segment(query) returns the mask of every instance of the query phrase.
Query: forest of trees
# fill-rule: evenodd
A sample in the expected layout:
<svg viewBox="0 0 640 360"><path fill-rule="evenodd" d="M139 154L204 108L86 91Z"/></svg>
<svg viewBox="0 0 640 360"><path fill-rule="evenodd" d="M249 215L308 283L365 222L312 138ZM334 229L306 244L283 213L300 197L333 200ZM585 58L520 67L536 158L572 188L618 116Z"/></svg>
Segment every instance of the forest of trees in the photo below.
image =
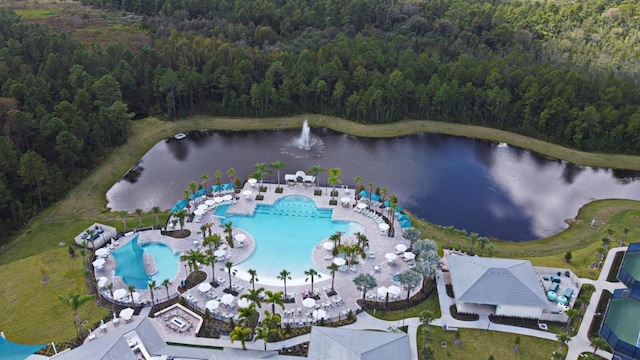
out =
<svg viewBox="0 0 640 360"><path fill-rule="evenodd" d="M171 119L195 113L238 116L271 116L310 112L334 115L365 123L388 123L404 118L437 120L482 125L508 130L588 151L638 154L640 150L640 31L640 4L601 0L585 2L485 2L474 0L436 0L424 1L334 0L303 1L295 0L82 0L86 5L139 14L146 41L135 48L124 44L88 44L40 24L26 23L7 8L0 9L0 241L44 207L60 198L114 147L126 141L132 119L153 115Z"/></svg>

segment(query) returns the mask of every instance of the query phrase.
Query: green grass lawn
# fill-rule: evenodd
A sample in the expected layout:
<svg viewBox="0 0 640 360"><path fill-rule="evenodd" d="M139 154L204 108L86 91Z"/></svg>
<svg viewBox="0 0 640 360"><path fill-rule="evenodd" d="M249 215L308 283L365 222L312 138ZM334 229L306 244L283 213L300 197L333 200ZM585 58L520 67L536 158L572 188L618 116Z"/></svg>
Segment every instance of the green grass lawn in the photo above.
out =
<svg viewBox="0 0 640 360"><path fill-rule="evenodd" d="M367 313L382 320L393 321L400 320L404 318L418 317L423 310L430 310L434 314L434 318L438 318L441 317L441 310L439 304L437 291L434 291L427 299L418 305L407 309L405 314L405 310L387 311L383 311L377 310L374 315L373 310L367 310Z"/></svg>
<svg viewBox="0 0 640 360"><path fill-rule="evenodd" d="M75 336L74 318L72 310L58 299L58 295L67 295L67 289L71 289L74 293L85 294L86 290L82 274L82 258L78 251L75 258L70 258L67 247L65 246L7 264L0 266L0 273L2 277L0 284L0 308L2 312L0 319L0 327L12 341L24 343L44 343L69 339ZM91 302L82 307L79 312L82 321L86 320L91 324L95 324L108 314L108 310ZM44 264L48 270L48 282L42 282L43 276L40 270L39 264Z"/></svg>
<svg viewBox="0 0 640 360"><path fill-rule="evenodd" d="M429 344L435 352L435 359L468 360L487 360L492 354L496 360L517 360L521 359L532 360L549 359L552 352L559 350L559 342L526 336L520 336L519 352L515 352L512 348L515 342L517 335L506 333L476 329L459 329L461 345L454 345L456 331L443 331L441 327L430 326L434 338ZM418 335L418 348L420 351L425 337ZM421 352L419 358L423 359ZM446 341L446 347L442 345Z"/></svg>
<svg viewBox="0 0 640 360"><path fill-rule="evenodd" d="M430 131L461 136L477 137L524 146L530 144L543 144L545 149L559 148L543 142L496 130L452 124L423 121L407 121L394 124L367 126L344 120L320 115L302 115L287 118L269 119L244 119L197 117L183 120L167 122L152 118L135 121L128 142L100 161L98 167L93 171L63 199L30 221L29 225L4 245L5 251L0 256L0 276L3 280L0 295L0 305L6 316L0 317L0 328L14 340L29 342L43 342L65 340L74 335L71 313L56 297L70 288L80 293L84 287L80 261L68 259L68 249L57 246L59 242L70 243L75 236L94 222L100 222L124 230L119 216L107 210L105 195L108 189L157 142L178 132L203 129L244 130L299 128L307 117L312 126L321 126L355 135L376 137L391 136ZM580 276L595 277L597 272L588 272L588 264L595 260L595 253L604 229L611 227L615 229L612 245L616 243L625 225L631 229L627 242L637 240L640 233L640 202L628 200L606 200L589 203L576 215L577 223L554 237L523 243L515 243L494 241L494 256L531 259L535 265L568 266ZM546 153L547 155L562 154L569 160L584 164L640 169L638 157L578 153L566 148L566 153ZM435 238L442 247L447 240L437 226L412 218L415 226L421 230L424 237ZM51 278L50 283L40 284L36 265L47 255L55 262L48 264ZM83 318L92 321L100 321L106 310L93 304L88 304L82 309ZM407 311L407 316L418 316L423 306L438 310L433 296L422 305ZM395 320L405 315L403 311L375 315ZM136 215L130 215L126 223L129 228L138 227ZM570 249L574 257L571 264L565 264L563 259L565 252ZM155 225L155 216L146 213L143 225ZM595 218L600 224L593 229L586 224ZM18 277L32 277L32 281L13 281ZM598 163L603 158L611 163ZM452 239L451 245L457 244L457 239ZM166 213L160 221L166 220Z"/></svg>

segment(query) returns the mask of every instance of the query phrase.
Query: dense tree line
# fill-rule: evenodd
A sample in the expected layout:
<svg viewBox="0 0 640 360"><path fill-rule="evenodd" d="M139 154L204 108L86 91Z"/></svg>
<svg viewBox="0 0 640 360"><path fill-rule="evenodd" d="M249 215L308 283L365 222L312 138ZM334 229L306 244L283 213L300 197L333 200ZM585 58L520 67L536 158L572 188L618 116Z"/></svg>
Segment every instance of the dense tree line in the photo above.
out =
<svg viewBox="0 0 640 360"><path fill-rule="evenodd" d="M144 15L140 25L150 41L136 49L121 45L83 44L64 33L52 33L46 26L25 23L9 10L0 8L0 238L17 228L41 208L61 197L113 147L125 141L132 116L158 115L170 119L196 112L238 116L268 116L310 112L332 114L365 123L387 123L403 118L429 119L484 125L509 130L589 151L638 153L640 149L640 106L637 31L640 26L640 6L619 0L580 2L483 2L475 0L433 0L426 2L351 0L330 1L262 0L132 0L81 0L84 4Z"/></svg>

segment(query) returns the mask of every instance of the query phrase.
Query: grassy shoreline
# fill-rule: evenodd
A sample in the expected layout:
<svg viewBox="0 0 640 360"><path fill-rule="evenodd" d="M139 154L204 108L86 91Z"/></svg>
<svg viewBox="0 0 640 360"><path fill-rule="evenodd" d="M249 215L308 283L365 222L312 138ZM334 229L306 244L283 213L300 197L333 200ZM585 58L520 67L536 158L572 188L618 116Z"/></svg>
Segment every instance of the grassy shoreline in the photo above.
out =
<svg viewBox="0 0 640 360"><path fill-rule="evenodd" d="M81 270L71 270L65 247L57 246L60 241L70 243L72 238L95 221L122 228L121 219L107 208L105 195L109 188L157 142L176 133L193 130L212 129L236 131L299 128L307 117L312 127L323 127L357 136L376 137L391 137L423 132L430 132L478 138L526 147L536 152L546 148L548 156L560 157L587 165L640 169L639 157L579 153L536 140L496 130L453 124L422 121L407 121L386 125L363 125L341 119L317 115L302 115L293 117L273 119L246 119L197 117L171 122L150 118L133 123L132 133L127 143L113 151L108 157L62 200L45 210L7 244L0 255L0 276L21 279L15 274L34 270L41 261L49 266L51 282L43 284L36 275L24 279L20 282L0 282L0 303L4 304L5 316L0 319L0 327L15 340L26 342L40 342L65 340L73 336L75 332L71 326L60 328L58 320L61 316L66 319L72 314L55 298L69 288L78 293L85 293ZM621 234L623 226L629 226L631 230L628 241L633 240L640 231L640 202L629 200L603 200L590 203L581 208L577 215L575 224L552 237L521 243L494 241L494 256L530 259L535 265L550 266L567 266L580 276L595 277L598 273L587 269L592 262L605 226L614 227L617 234ZM442 247L448 240L438 226L414 218L414 224L422 231L423 237L435 238ZM109 310L92 303L83 308L82 317L94 323L107 314ZM573 251L574 258L570 264L564 264L563 257L567 250ZM146 225L155 224L155 216L146 213L142 222ZM27 312L38 321L38 326L23 321ZM133 214L128 221L129 226L137 226L138 220ZM591 218L603 225L594 228L587 225ZM468 239L460 239L464 247L469 248ZM17 299L31 298L27 305ZM458 239L453 237L450 245L457 245ZM58 280L64 281L64 285L54 286ZM579 155L571 159L573 152ZM40 295L34 298L34 291Z"/></svg>

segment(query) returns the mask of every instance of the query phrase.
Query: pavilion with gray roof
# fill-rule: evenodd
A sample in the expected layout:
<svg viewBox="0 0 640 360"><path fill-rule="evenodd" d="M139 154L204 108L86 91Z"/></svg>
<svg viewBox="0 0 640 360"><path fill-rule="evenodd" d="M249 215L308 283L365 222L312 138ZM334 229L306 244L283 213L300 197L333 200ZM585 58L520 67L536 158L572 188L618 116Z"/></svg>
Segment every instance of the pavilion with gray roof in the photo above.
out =
<svg viewBox="0 0 640 360"><path fill-rule="evenodd" d="M545 290L535 270L530 261L479 257L450 254L447 258L449 268L451 283L453 289L457 311L461 313L493 314L503 316L539 319L543 311L551 306L545 295Z"/></svg>

